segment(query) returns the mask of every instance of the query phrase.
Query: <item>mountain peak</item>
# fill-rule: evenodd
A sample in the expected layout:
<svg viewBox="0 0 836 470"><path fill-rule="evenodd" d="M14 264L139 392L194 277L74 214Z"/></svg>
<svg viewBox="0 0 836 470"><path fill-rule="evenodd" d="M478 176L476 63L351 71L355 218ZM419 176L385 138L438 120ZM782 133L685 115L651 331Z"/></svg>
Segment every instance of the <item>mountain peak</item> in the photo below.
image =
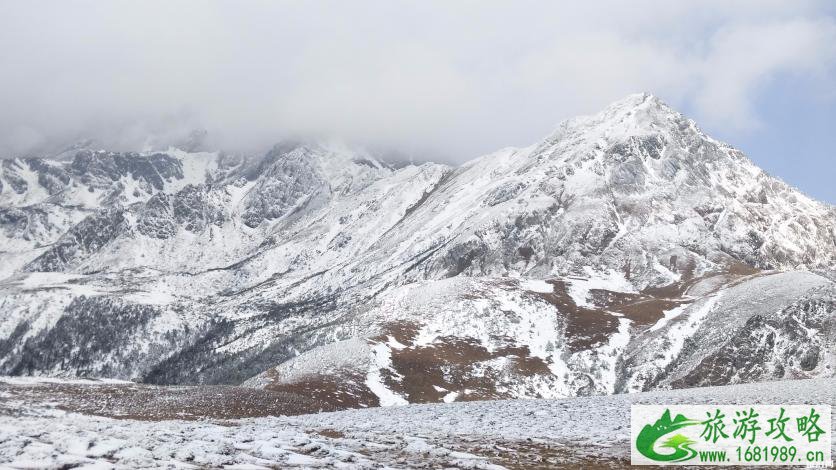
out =
<svg viewBox="0 0 836 470"><path fill-rule="evenodd" d="M683 115L671 107L656 96L645 92L632 94L612 103L594 117L613 125L613 121L622 121L626 119L630 119L637 122L646 124L651 122L660 123L676 121L675 122L681 121L684 117Z"/></svg>
<svg viewBox="0 0 836 470"><path fill-rule="evenodd" d="M607 108L617 107L621 108L628 107L634 107L642 105L647 102L656 103L662 103L660 99L651 93L647 92L640 92L636 93L632 93L622 98L611 103Z"/></svg>
<svg viewBox="0 0 836 470"><path fill-rule="evenodd" d="M695 132L699 132L695 123L671 107L656 96L646 92L631 94L610 104L595 114L569 119L561 123L557 129L546 141L553 141L560 140L566 136L582 134L584 139L590 142L595 142L602 138L615 141L634 136L640 136L678 133L689 127Z"/></svg>

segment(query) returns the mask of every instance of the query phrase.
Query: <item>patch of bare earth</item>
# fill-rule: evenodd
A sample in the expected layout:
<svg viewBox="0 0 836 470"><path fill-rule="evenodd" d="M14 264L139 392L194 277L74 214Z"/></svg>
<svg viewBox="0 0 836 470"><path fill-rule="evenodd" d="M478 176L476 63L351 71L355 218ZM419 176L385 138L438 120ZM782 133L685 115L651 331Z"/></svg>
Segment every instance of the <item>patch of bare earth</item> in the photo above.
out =
<svg viewBox="0 0 836 470"><path fill-rule="evenodd" d="M500 465L511 470L550 470L554 469L573 470L604 470L636 468L630 465L629 450L622 448L612 456L601 455L601 447L563 442L551 442L538 439L514 440L498 440L462 439L448 446L456 450L471 453L485 458L494 464ZM662 469L671 467L648 465L643 465L643 469ZM691 469L707 468L704 466L692 466L688 465L676 468ZM754 467L726 466L727 469L748 469Z"/></svg>
<svg viewBox="0 0 836 470"><path fill-rule="evenodd" d="M554 287L551 293L532 292L556 307L556 315L562 316L566 323L566 339L570 352L577 352L589 349L607 342L613 333L617 333L618 323L617 317L602 309L591 309L577 305L568 293L568 287L565 281L559 280L547 281Z"/></svg>
<svg viewBox="0 0 836 470"><path fill-rule="evenodd" d="M371 392L365 384L365 377L360 371L346 370L338 370L328 374L314 374L296 378L287 382L276 376L275 369L270 369L267 374L271 382L263 389L294 395L301 395L322 403L328 403L335 409L341 409L374 407L380 404L378 397Z"/></svg>
<svg viewBox="0 0 836 470"><path fill-rule="evenodd" d="M555 307L556 313L566 322L565 334L569 351L573 353L598 347L606 343L617 330L619 323L618 317L622 316L630 320L633 328L649 327L664 317L665 312L694 301L688 294L689 289L698 283L712 277L722 276L724 280L717 286L730 286L756 275L762 275L761 271L739 262L734 262L721 270L696 277L693 274L693 265L686 264L680 281L663 286L649 287L637 293L616 292L600 289L591 289L588 294L589 306L578 306L568 292L568 281L559 279L547 280L553 287L552 292L539 292L529 291L529 294L538 296Z"/></svg>
<svg viewBox="0 0 836 470"><path fill-rule="evenodd" d="M0 391L6 399L26 403L51 403L57 408L69 411L115 418L132 419L153 421L175 419L193 420L200 419L231 419L255 417L304 414L336 410L332 404L305 395L232 386L158 386L134 384L88 384L54 383L11 384L0 382Z"/></svg>
<svg viewBox="0 0 836 470"><path fill-rule="evenodd" d="M384 342L390 336L407 347L399 349L393 348L391 352L392 367L398 374L389 373L384 375L385 384L392 390L402 395L411 403L440 402L450 392L458 393L455 401L466 401L510 398L511 394L502 386L521 377L550 374L547 364L540 358L532 356L527 346L515 346L511 338L495 338L507 346L489 350L475 339L447 336L437 338L431 345L417 345L413 343L419 329L416 325L395 323L386 326L382 335L371 340Z"/></svg>
<svg viewBox="0 0 836 470"><path fill-rule="evenodd" d="M594 454L599 449L588 449L571 445L546 442L538 440L510 441L504 440L499 440L491 442L466 441L454 446L459 450L467 452L487 458L492 463L497 464L512 470L546 470L555 469L578 470L589 470L618 469L630 467L629 458L602 457Z"/></svg>

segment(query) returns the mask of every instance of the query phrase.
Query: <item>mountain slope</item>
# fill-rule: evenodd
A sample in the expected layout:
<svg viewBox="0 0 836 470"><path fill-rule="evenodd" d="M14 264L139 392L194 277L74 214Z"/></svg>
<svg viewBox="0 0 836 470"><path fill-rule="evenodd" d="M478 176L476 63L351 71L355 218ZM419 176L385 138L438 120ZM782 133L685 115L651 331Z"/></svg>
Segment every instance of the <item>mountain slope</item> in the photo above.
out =
<svg viewBox="0 0 836 470"><path fill-rule="evenodd" d="M394 165L364 151L333 144L284 142L260 158L201 153L123 154L83 151L68 160L5 160L0 173L0 232L4 238L0 309L0 372L15 374L101 375L159 383L242 383L293 392L301 390L349 406L491 398L556 397L782 378L833 375L833 279L827 271L836 267L836 208L814 201L762 171L737 150L703 134L694 123L649 94L630 95L596 115L567 121L543 141L524 149L505 149L454 168L433 163Z"/></svg>

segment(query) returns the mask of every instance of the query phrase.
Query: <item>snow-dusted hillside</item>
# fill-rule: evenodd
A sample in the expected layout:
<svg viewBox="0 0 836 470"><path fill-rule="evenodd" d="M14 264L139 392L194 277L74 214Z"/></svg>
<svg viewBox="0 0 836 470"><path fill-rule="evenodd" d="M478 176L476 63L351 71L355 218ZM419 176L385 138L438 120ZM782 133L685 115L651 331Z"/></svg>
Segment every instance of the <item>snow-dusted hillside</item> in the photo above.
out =
<svg viewBox="0 0 836 470"><path fill-rule="evenodd" d="M182 151L142 154L83 151L57 159L3 160L0 176L0 372L15 375L104 376L158 383L239 383L291 392L302 390L341 406L524 397L558 397L787 378L832 376L834 364L834 283L831 271L836 265L836 208L812 200L757 168L740 152L703 134L695 124L652 96L637 93L595 115L567 121L543 141L523 149L504 149L455 168L433 163L395 165L365 151L334 144L285 142L259 158Z"/></svg>
<svg viewBox="0 0 836 470"><path fill-rule="evenodd" d="M304 390L319 398L338 396L339 404L349 407L464 400L518 398L547 398L640 391L660 387L706 386L786 378L830 377L836 368L836 284L821 276L803 272L770 272L743 276L715 275L701 279L675 296L590 288L588 279L521 281L511 278L456 278L404 286L379 296L380 303L357 315L336 330L354 338L312 349L244 383L248 386L293 392ZM368 332L359 342L356 332Z"/></svg>

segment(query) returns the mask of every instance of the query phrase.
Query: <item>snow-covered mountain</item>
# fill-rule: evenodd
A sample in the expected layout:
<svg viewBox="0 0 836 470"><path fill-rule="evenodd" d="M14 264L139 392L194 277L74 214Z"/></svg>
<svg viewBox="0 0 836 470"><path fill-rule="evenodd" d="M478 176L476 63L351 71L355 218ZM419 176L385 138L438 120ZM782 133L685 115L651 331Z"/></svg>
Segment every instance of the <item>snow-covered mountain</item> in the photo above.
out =
<svg viewBox="0 0 836 470"><path fill-rule="evenodd" d="M836 285L836 209L811 199L759 169L740 152L703 134L693 122L649 94L636 94L615 103L597 115L569 120L544 140L524 149L505 149L456 167L432 163L395 165L368 152L334 144L285 142L259 158L176 150L142 155L83 150L68 158L4 160L0 172L0 374L100 375L156 383L237 383L311 395L346 406L492 398L555 397L834 374Z"/></svg>

